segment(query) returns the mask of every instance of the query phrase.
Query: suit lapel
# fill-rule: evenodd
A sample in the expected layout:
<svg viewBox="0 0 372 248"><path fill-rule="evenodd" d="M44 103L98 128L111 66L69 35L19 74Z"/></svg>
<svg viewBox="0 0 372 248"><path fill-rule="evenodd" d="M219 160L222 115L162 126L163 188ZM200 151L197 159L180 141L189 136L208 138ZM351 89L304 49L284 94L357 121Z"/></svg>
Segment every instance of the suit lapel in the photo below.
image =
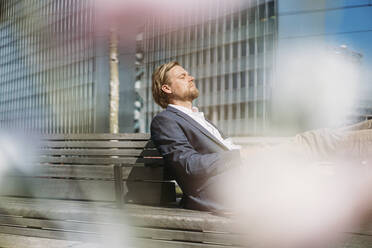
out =
<svg viewBox="0 0 372 248"><path fill-rule="evenodd" d="M170 106L168 106L166 111L170 111L175 113L184 119L200 131L209 138L222 147L227 150L229 150L229 148L227 147L212 134L191 117L185 113L177 109Z"/></svg>

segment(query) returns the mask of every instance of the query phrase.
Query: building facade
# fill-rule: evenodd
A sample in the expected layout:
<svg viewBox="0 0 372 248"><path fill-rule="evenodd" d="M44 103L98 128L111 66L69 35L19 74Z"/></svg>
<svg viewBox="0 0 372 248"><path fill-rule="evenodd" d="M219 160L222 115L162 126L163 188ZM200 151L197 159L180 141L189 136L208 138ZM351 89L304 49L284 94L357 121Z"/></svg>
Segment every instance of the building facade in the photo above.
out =
<svg viewBox="0 0 372 248"><path fill-rule="evenodd" d="M258 135L264 132L270 116L270 101L277 32L276 1L270 1L250 1L250 4L238 9L234 8L229 9L222 6L216 11L195 19L194 15L185 16L183 20L175 26L171 24L160 24L156 18L147 20L144 29L142 44L144 59L143 63L144 73L140 94L143 99L142 120L141 131L149 131L149 126L154 115L162 110L153 102L151 91L151 75L155 68L163 63L176 60L192 75L196 78L195 82L200 92L196 104L212 122L217 124L227 135Z"/></svg>
<svg viewBox="0 0 372 248"><path fill-rule="evenodd" d="M337 49L346 44L357 56L347 55L349 61L356 60L354 64L360 68L365 67L365 72L372 61L372 49L368 48L372 39L370 35L372 24L368 17L372 12L372 6L369 0L352 1L346 0L321 0L307 1L285 0L252 0L236 9L230 9L222 4L207 14L200 15L190 14L180 20L174 19L176 23L162 23L160 18L148 19L144 27L141 49L144 55L142 84L140 94L143 99L141 130L148 132L152 118L162 109L152 101L151 90L151 75L155 68L163 63L176 60L195 78L201 96L194 102L207 117L229 136L250 135L266 135L276 131L274 126L281 122L275 115L276 104L272 100L273 95L282 85L277 80L278 71L284 69L279 66L288 59L288 51L304 50L305 45L316 52L319 47L329 51L329 56L337 53ZM371 101L361 95L359 99L361 103L349 116L355 120L368 118L372 106ZM370 75L365 77L364 82L349 82L353 84L364 84L368 89L361 92L371 92ZM301 126L296 132L319 127L309 122ZM286 121L307 122L300 113L293 113L294 119ZM286 108L289 112L293 105ZM316 92L312 99L316 100ZM325 124L320 121L319 125Z"/></svg>
<svg viewBox="0 0 372 248"><path fill-rule="evenodd" d="M75 133L108 132L109 122L109 84L110 80L109 59L109 41L103 31L97 31L97 13L92 0L16 0L14 1L1 1L0 36L0 128L19 128L44 133ZM133 99L131 99L133 84L123 84L120 89L121 101L120 116L119 120L121 132L133 132ZM132 53L125 51L118 56L122 63L119 69L119 79L127 82L133 79L132 67L135 47L134 41Z"/></svg>

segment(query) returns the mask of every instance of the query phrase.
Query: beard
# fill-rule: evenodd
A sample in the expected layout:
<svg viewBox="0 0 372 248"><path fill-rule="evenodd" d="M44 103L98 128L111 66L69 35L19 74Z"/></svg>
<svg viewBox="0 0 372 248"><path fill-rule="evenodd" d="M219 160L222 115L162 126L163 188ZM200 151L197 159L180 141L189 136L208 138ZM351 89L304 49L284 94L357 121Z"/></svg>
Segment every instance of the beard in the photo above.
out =
<svg viewBox="0 0 372 248"><path fill-rule="evenodd" d="M194 86L195 87L190 87L187 91L182 93L183 94L171 94L170 97L171 99L179 101L189 101L191 102L196 99L199 95L199 90Z"/></svg>
<svg viewBox="0 0 372 248"><path fill-rule="evenodd" d="M194 87L190 89L188 96L188 100L192 101L198 97L199 95L199 90L195 87Z"/></svg>

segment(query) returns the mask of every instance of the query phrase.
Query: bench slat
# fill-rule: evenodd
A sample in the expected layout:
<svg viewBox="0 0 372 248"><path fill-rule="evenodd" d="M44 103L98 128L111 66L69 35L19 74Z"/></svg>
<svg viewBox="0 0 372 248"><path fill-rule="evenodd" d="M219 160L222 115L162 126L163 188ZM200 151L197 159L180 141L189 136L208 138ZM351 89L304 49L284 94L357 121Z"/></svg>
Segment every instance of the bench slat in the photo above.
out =
<svg viewBox="0 0 372 248"><path fill-rule="evenodd" d="M146 133L120 133L116 134L102 133L96 134L98 133L90 133L88 134L53 134L43 135L42 134L41 139L46 140L149 140L150 138L150 134Z"/></svg>
<svg viewBox="0 0 372 248"><path fill-rule="evenodd" d="M109 179L114 179L113 168L110 166L84 165L39 165L35 167L35 171L34 176L47 177L57 177L80 178L86 178ZM169 180L170 176L168 172L165 172L165 167L149 167L137 166L135 167L122 167L124 181L125 180L156 180L160 181L165 180Z"/></svg>
<svg viewBox="0 0 372 248"><path fill-rule="evenodd" d="M66 179L44 178L12 177L7 177L0 181L0 195L4 195L25 197L46 198L58 199L81 200L106 201L115 201L114 181L96 180L76 180ZM127 192L126 197L129 201L134 203L139 202L143 204L160 204L164 202L170 202L175 201L174 187L176 186L171 182L155 182L133 181L128 181L124 183L124 192Z"/></svg>
<svg viewBox="0 0 372 248"><path fill-rule="evenodd" d="M134 156L138 157L140 156L144 157L149 156L153 157L160 156L159 152L156 150L128 149L41 149L38 154L45 155L77 155L82 156L86 155L99 156Z"/></svg>
<svg viewBox="0 0 372 248"><path fill-rule="evenodd" d="M88 158L80 157L40 157L38 162L45 163L51 163L74 164L95 164L99 165L110 164L123 164L123 166L131 165L136 164L161 165L165 164L164 163L163 159L161 157L155 158L132 158L128 157L110 158L98 158L86 157Z"/></svg>
<svg viewBox="0 0 372 248"><path fill-rule="evenodd" d="M50 239L58 239L53 242L54 243L46 242L45 246L39 243L32 246L24 244L24 239L21 244L12 243L6 240L0 239L0 247L14 247L18 248L23 247L27 248L32 247L38 248L39 247L52 247L50 248L56 247L60 248L67 247L80 247L73 243L77 241L97 242L99 237L94 233L87 233L67 232L56 230L38 229L34 228L30 228L11 226L0 226L0 233L19 235L19 237L34 237ZM60 241L64 245L58 246L54 246L56 241ZM71 246L66 246L66 245L64 240L70 240ZM39 242L41 240L36 240ZM82 247L88 247L86 246L82 246ZM12 244L9 246L7 245Z"/></svg>
<svg viewBox="0 0 372 248"><path fill-rule="evenodd" d="M207 242L213 244L239 245L241 238L239 234L202 232L198 232L182 230L172 230L151 228L131 227L129 230L133 235L137 237L167 240L192 241L193 242ZM27 226L44 228L65 231L73 231L95 233L100 234L104 229L111 228L117 231L122 230L127 230L126 226L122 224L110 223L109 222L103 223L97 219L97 222L85 222L53 220L38 219L9 216L0 216L0 226L4 225L21 226L25 227Z"/></svg>
<svg viewBox="0 0 372 248"><path fill-rule="evenodd" d="M48 233L53 233L53 231L45 230L34 230L31 232L26 232L29 235L24 235L25 231L21 228L13 227L0 227L0 232L3 232L0 235L0 247L9 248L38 248L42 247L55 248L64 248L68 247L81 248L99 248L100 246L96 244L92 244L89 240L89 236L86 237L87 243L79 241L73 241L58 239L43 237L37 237L39 233L45 232L44 236ZM88 235L92 236L91 234Z"/></svg>
<svg viewBox="0 0 372 248"><path fill-rule="evenodd" d="M14 234L18 235L35 237L53 239L58 239L58 241L64 240L92 242L99 242L101 237L94 233L88 233L66 232L55 230L35 229L19 227L4 226L0 226L0 233ZM226 246L210 244L189 242L159 240L153 239L138 238L134 238L130 237L129 240L125 240L134 247L144 247L179 248L179 247L186 248L221 248ZM0 245L7 245L6 240L0 241ZM52 247L53 243L51 244L49 243L48 247ZM11 246L14 247L14 241ZM80 247L75 245L72 247ZM232 248L235 246L227 246ZM24 247L30 247L28 246L21 246ZM123 247L127 247L124 244ZM87 247L86 245L81 247ZM21 247L17 245L16 247Z"/></svg>
<svg viewBox="0 0 372 248"><path fill-rule="evenodd" d="M21 171L7 171L5 175L10 176L18 176L45 177L83 178L102 179L114 179L113 166L85 165L49 165L41 164L39 165L34 165L32 170L29 174ZM166 171L164 167L153 167L136 166L132 167L122 167L123 177L124 180L146 180L159 181L170 180L170 175Z"/></svg>
<svg viewBox="0 0 372 248"><path fill-rule="evenodd" d="M47 147L50 148L155 148L154 144L150 141L44 141L40 143L41 148Z"/></svg>

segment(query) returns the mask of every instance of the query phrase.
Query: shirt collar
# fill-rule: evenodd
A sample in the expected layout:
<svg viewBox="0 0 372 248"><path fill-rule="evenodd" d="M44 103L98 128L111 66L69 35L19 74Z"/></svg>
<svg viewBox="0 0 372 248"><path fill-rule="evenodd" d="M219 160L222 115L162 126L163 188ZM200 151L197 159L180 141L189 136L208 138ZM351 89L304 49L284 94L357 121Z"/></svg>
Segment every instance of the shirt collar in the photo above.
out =
<svg viewBox="0 0 372 248"><path fill-rule="evenodd" d="M187 108L179 105L169 104L167 105L170 106L179 110L187 114L191 114L200 113L197 107L192 107L192 109Z"/></svg>

